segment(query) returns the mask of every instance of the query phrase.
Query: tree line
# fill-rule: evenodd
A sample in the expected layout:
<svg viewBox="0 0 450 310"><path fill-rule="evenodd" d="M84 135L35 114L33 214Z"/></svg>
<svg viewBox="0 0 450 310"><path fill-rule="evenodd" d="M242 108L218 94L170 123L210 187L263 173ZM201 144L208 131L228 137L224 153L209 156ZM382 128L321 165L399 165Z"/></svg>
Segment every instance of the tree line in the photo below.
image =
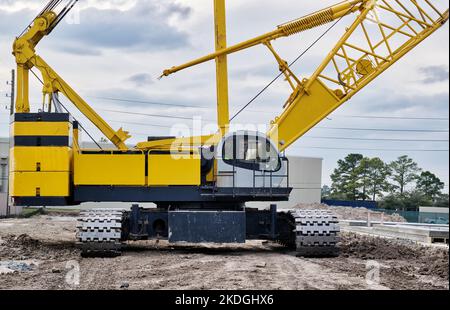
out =
<svg viewBox="0 0 450 310"><path fill-rule="evenodd" d="M391 209L416 210L421 206L449 207L449 196L442 193L445 185L433 172L422 170L415 161L407 156L401 156L397 160L387 163L379 158L369 158L359 154L350 154L336 164L338 165L331 176L332 183L331 187L325 185L322 190L323 199L348 200L354 201L361 200L368 201L366 200L378 201L381 208Z"/></svg>

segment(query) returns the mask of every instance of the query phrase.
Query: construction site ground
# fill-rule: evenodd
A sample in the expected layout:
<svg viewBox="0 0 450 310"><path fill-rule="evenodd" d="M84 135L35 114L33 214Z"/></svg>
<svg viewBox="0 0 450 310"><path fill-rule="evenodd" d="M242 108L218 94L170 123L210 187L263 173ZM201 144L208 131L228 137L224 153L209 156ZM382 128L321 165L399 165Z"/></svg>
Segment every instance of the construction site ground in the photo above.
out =
<svg viewBox="0 0 450 310"><path fill-rule="evenodd" d="M174 290L197 289L217 289L288 290L330 289L349 290L374 289L449 289L449 268L448 247L435 247L347 233L342 233L342 255L337 258L314 259L297 257L291 252L278 245L261 241L252 241L242 245L182 244L173 245L163 241L129 243L121 257L113 258L82 258L75 244L76 214L55 212L26 219L0 219L0 289L30 289L34 290L57 289L167 289ZM71 277L79 266L79 278Z"/></svg>

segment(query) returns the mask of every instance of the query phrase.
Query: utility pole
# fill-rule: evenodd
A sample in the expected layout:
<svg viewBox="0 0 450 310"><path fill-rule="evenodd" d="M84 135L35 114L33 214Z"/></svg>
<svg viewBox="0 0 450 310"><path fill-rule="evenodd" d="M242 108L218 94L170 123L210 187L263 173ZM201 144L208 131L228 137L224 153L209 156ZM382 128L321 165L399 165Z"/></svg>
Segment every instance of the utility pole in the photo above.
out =
<svg viewBox="0 0 450 310"><path fill-rule="evenodd" d="M15 72L14 68L11 72L11 81L8 83L11 87L10 95L9 96L11 100L10 107L10 113L11 117L14 114L15 110ZM4 181L2 182L7 182L6 195L7 198L6 203L6 209L7 207L6 214L8 218L11 214L11 206L9 192L9 185L10 187L9 180L9 162L8 165L5 170L6 171L5 174L7 174ZM9 139L9 143L9 148L11 148L11 139Z"/></svg>
<svg viewBox="0 0 450 310"><path fill-rule="evenodd" d="M15 71L14 68L11 72L12 77L11 80L11 91L10 96L11 100L10 109L10 115L12 115L14 114L15 96Z"/></svg>
<svg viewBox="0 0 450 310"><path fill-rule="evenodd" d="M15 72L14 68L11 72L11 80L7 82L7 85L10 85L11 88L9 96L7 94L7 97L9 97L11 101L10 106L10 115L12 115L14 114L15 106Z"/></svg>

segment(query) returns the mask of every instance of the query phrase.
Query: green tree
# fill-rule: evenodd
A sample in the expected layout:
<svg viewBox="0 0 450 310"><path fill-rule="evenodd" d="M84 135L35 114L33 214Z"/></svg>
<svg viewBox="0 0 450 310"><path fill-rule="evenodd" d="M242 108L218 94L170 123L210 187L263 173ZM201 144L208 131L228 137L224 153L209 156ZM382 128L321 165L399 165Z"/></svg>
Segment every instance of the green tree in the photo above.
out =
<svg viewBox="0 0 450 310"><path fill-rule="evenodd" d="M332 194L333 198L341 199L356 200L361 197L360 186L361 188L360 171L360 164L364 157L360 154L350 154L343 160L338 160L338 168L336 168L331 176L332 182Z"/></svg>
<svg viewBox="0 0 450 310"><path fill-rule="evenodd" d="M416 180L418 176L418 173L422 170L418 166L412 159L405 155L400 157L395 161L390 164L391 172L391 177L394 183L392 187L393 190L403 196L405 192L406 186L410 184Z"/></svg>
<svg viewBox="0 0 450 310"><path fill-rule="evenodd" d="M421 173L417 180L417 189L425 195L425 197L434 202L441 195L444 188L444 183L434 174L428 171L426 171Z"/></svg>
<svg viewBox="0 0 450 310"><path fill-rule="evenodd" d="M449 208L449 195L447 194L441 194L436 200L434 203L434 206L437 207L445 208Z"/></svg>
<svg viewBox="0 0 450 310"><path fill-rule="evenodd" d="M366 200L369 199L368 193L371 186L370 174L371 166L371 159L369 158L363 158L360 163L357 169L358 174L360 178L360 179L359 183L361 187L360 188L361 193L359 195L362 200Z"/></svg>
<svg viewBox="0 0 450 310"><path fill-rule="evenodd" d="M370 186L368 190L368 194L372 196L372 200L376 201L377 197L382 197L384 193L388 192L390 190L391 186L388 179L391 174L391 170L388 165L379 158L371 158L368 163L368 177Z"/></svg>
<svg viewBox="0 0 450 310"><path fill-rule="evenodd" d="M420 206L431 206L432 202L425 197L422 192L415 190L409 192L405 192L402 196L398 193L394 193L389 195L383 199L380 203L380 208L384 209L388 209L408 211L417 211Z"/></svg>
<svg viewBox="0 0 450 310"><path fill-rule="evenodd" d="M322 195L322 199L326 199L330 198L331 194L331 189L328 185L324 185L322 188L322 192L321 190Z"/></svg>

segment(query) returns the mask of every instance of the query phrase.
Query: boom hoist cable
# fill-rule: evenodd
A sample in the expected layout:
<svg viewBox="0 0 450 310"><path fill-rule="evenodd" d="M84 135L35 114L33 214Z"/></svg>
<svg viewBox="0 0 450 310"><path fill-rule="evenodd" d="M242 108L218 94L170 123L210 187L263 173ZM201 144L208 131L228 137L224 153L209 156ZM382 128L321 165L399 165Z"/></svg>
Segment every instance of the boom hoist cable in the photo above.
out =
<svg viewBox="0 0 450 310"><path fill-rule="evenodd" d="M61 11L57 14L55 19L53 21L49 27L46 34L50 34L55 27L64 19L67 14L71 11L78 1L79 0L68 0L68 1ZM28 25L21 33L18 37L20 37L24 35L26 31L30 28L36 19L48 13L54 12L57 7L64 1L62 0L51 0L42 10Z"/></svg>
<svg viewBox="0 0 450 310"><path fill-rule="evenodd" d="M78 0L70 0L67 4L62 10L59 14L55 21L54 21L50 27L48 34L50 34L74 7L77 4Z"/></svg>

